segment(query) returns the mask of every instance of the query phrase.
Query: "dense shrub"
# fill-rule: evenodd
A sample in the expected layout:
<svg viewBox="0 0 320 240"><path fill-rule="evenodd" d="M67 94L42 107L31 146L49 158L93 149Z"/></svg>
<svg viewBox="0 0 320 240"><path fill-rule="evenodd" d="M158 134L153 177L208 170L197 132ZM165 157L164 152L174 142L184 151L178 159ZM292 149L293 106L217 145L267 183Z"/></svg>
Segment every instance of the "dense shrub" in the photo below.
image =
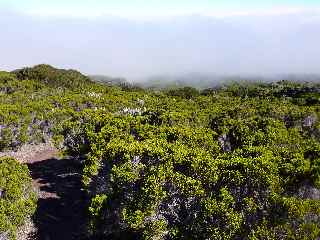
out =
<svg viewBox="0 0 320 240"><path fill-rule="evenodd" d="M9 236L13 239L15 238L15 234L18 227L23 224L26 218L31 216L34 212L36 207L36 198L35 194L32 189L31 180L27 166L19 164L17 161L11 158L0 158L0 235L5 234Z"/></svg>
<svg viewBox="0 0 320 240"><path fill-rule="evenodd" d="M313 239L319 234L320 228L319 223L320 201L316 199L302 199L290 191L292 184L297 184L302 178L312 180L312 169L318 169L318 165L311 164L310 160L299 153L294 144L304 144L295 131L291 132L274 120L248 122L242 123L238 121L234 123L238 128L234 130L232 126L224 129L232 129L234 138L239 138L237 145L228 151L225 151L219 137L220 129L198 128L184 126L150 125L147 120L148 116L136 117L132 116L122 117L106 116L96 116L96 123L87 125L86 135L90 144L89 158L85 162L84 175L83 180L92 199L89 209L92 218L91 225L93 234L104 235L111 237L132 236L147 239L265 239L271 238L280 239L284 238L289 239L297 232L302 238ZM316 150L320 146L316 144L312 149Z"/></svg>
<svg viewBox="0 0 320 240"><path fill-rule="evenodd" d="M59 87L74 88L83 86L86 84L90 84L91 82L90 78L83 75L80 72L73 70L56 69L49 65L41 64L43 65L38 65L31 68L24 68L13 72L19 80L27 80L25 79L35 80L39 81L49 86L54 87Z"/></svg>
<svg viewBox="0 0 320 240"><path fill-rule="evenodd" d="M76 71L56 69L45 64L8 73L0 72L0 150L16 148L26 143L53 141L68 154L79 158L83 166L82 180L89 197L90 231L95 238L176 239L315 239L319 236L320 166L320 125L319 84L296 83L283 81L277 83L243 82L205 90L200 93L196 89L187 87L162 91L148 91L128 85L108 86L93 83Z"/></svg>
<svg viewBox="0 0 320 240"><path fill-rule="evenodd" d="M190 99L196 97L200 94L198 90L194 88L190 87L182 87L184 88L172 89L167 91L167 93L169 96L173 96L185 98Z"/></svg>

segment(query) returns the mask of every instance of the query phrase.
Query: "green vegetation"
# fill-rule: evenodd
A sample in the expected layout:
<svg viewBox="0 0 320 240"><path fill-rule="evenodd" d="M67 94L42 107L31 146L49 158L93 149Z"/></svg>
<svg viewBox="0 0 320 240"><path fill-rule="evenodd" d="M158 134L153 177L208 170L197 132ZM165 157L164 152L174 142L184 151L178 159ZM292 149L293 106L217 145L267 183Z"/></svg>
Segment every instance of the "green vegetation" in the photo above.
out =
<svg viewBox="0 0 320 240"><path fill-rule="evenodd" d="M73 70L69 70L57 69L54 68L49 65L38 65L31 68L24 68L13 72L19 80L35 80L42 83L46 84L46 86L65 88L79 88L85 85L90 84L91 80L77 71Z"/></svg>
<svg viewBox="0 0 320 240"><path fill-rule="evenodd" d="M32 190L31 180L27 166L19 164L16 160L9 158L0 158L0 235L5 234L9 236L14 240L17 228L17 227L24 223L25 219L30 216L35 212L36 206L36 198L35 194Z"/></svg>
<svg viewBox="0 0 320 240"><path fill-rule="evenodd" d="M57 70L45 64L9 73L0 72L0 149L16 148L26 143L36 143L53 140L58 147L77 158L83 166L82 180L88 196L89 234L95 237L153 239L317 239L320 235L320 84L288 82L264 83L242 82L200 91L190 87L157 91L145 90L128 84L112 85L108 86L92 82L86 77L75 71Z"/></svg>

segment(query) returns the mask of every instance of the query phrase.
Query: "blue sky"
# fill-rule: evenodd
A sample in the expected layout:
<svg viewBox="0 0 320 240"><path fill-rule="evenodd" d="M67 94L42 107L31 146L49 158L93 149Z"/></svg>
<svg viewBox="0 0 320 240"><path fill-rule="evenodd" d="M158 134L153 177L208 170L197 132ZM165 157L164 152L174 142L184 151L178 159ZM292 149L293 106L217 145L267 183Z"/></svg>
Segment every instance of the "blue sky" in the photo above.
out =
<svg viewBox="0 0 320 240"><path fill-rule="evenodd" d="M7 9L33 15L50 16L88 17L111 16L115 16L133 18L150 18L155 17L178 16L184 15L227 16L239 15L262 14L267 15L301 11L319 9L320 7L320 1L316 0L225 0L44 0L0 0L0 8Z"/></svg>

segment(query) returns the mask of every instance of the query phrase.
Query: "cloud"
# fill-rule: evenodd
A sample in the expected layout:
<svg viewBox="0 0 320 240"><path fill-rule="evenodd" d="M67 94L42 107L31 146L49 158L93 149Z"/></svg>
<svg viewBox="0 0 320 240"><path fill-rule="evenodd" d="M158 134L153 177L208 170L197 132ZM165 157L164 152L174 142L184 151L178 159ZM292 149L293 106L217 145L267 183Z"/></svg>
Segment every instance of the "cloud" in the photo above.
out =
<svg viewBox="0 0 320 240"><path fill-rule="evenodd" d="M115 1L91 0L83 0L79 1L73 0L64 1L60 0L51 1L29 0L14 0L10 1L0 0L0 5L4 9L9 8L30 16L80 18L90 19L108 17L118 17L130 19L146 20L173 17L177 17L194 15L215 17L219 17L223 18L237 16L264 16L292 14L306 12L320 12L320 4L311 1L307 2L300 0L259 1L244 0L240 2L236 0L217 1L207 0L187 1L189 0L154 0L150 1L140 0L119 0Z"/></svg>
<svg viewBox="0 0 320 240"><path fill-rule="evenodd" d="M281 7L264 8L248 8L240 9L226 8L208 9L204 8L196 9L115 9L93 8L89 9L83 8L59 8L55 7L47 8L38 8L26 10L23 12L31 16L44 17L56 17L79 18L83 18L92 19L108 17L119 17L129 19L145 20L162 19L170 17L178 17L195 15L222 18L227 18L237 16L278 16L292 14L320 14L320 7L315 7L311 8L307 7L295 7L285 6Z"/></svg>
<svg viewBox="0 0 320 240"><path fill-rule="evenodd" d="M320 41L320 29L319 12L308 9L308 11L292 11L281 14L275 12L257 16L252 14L240 15L235 14L226 18L219 18L211 16L190 15L175 17L168 17L146 21L126 19L118 17L81 18L32 16L1 12L0 17L1 38L0 51L2 56L0 60L0 68L11 69L41 63L48 63L60 67L79 69L86 73L99 73L136 79L159 74L176 74L194 72L229 74L320 73L319 64L320 49L318 45Z"/></svg>

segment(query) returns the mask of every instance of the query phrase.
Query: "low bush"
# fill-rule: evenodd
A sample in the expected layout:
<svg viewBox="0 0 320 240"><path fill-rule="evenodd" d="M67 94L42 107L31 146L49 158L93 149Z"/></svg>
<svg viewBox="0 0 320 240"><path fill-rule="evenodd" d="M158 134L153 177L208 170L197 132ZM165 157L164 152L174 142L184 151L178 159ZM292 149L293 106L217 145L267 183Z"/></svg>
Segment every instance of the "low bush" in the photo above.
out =
<svg viewBox="0 0 320 240"><path fill-rule="evenodd" d="M136 237L141 239L314 239L320 232L319 218L320 210L320 201L316 199L303 199L288 190L302 178L312 180L312 169L317 167L310 163L309 157L301 155L294 146L300 144L299 152L303 150L303 141L295 131L289 131L281 124L274 121L242 123L237 121L238 130L233 132L234 138L244 137L236 146L227 151L223 147L220 137L220 130L215 131L209 128L180 126L150 125L147 120L149 116L118 116L106 115L96 117L97 122L86 126L86 136L90 145L89 156L85 161L83 180L92 199L89 208L91 216L91 230L93 235L120 238ZM260 138L263 130L263 142L251 140Z"/></svg>
<svg viewBox="0 0 320 240"><path fill-rule="evenodd" d="M19 226L24 223L24 221L34 213L36 208L36 196L32 189L31 180L27 166L21 164L14 159L5 157L0 159L0 235L8 235L11 239L15 239L16 231Z"/></svg>
<svg viewBox="0 0 320 240"><path fill-rule="evenodd" d="M90 230L97 240L100 234L107 238L164 239L318 239L320 228L319 200L320 176L320 123L319 84L297 83L286 81L275 83L246 82L218 87L200 92L196 89L188 87L158 91L147 91L130 85L106 86L92 82L85 76L76 71L56 69L47 65L39 65L32 68L25 68L10 73L0 72L0 150L16 149L22 145L52 141L69 155L75 156L83 165L83 182L89 196ZM1 218L4 229L12 235L17 224ZM8 172L17 168L16 162L7 159L13 165L4 169ZM16 216L8 214L18 220L22 214ZM15 204L12 199L6 203Z"/></svg>

